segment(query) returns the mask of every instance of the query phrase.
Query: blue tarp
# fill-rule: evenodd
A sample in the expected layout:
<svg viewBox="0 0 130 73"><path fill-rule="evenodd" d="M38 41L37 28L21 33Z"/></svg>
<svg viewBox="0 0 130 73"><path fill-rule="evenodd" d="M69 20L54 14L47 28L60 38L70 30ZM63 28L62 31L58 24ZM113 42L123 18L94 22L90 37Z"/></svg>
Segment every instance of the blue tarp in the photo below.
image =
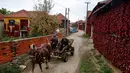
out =
<svg viewBox="0 0 130 73"><path fill-rule="evenodd" d="M76 27L71 27L71 28L70 32L75 33L77 31Z"/></svg>

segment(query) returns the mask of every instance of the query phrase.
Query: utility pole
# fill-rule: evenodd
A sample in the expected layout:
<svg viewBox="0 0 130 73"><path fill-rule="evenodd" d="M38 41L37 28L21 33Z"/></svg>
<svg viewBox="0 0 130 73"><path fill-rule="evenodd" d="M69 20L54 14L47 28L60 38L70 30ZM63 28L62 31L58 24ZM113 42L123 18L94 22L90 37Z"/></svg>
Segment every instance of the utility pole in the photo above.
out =
<svg viewBox="0 0 130 73"><path fill-rule="evenodd" d="M69 21L69 16L70 8L68 8L68 19Z"/></svg>
<svg viewBox="0 0 130 73"><path fill-rule="evenodd" d="M67 36L69 32L68 27L69 29L69 15L70 9L69 8L65 8L65 14L64 27L65 33Z"/></svg>
<svg viewBox="0 0 130 73"><path fill-rule="evenodd" d="M88 19L88 4L90 4L90 2L85 2L87 7L85 8L87 8L86 11L86 19L85 30L85 34L86 32L87 25Z"/></svg>
<svg viewBox="0 0 130 73"><path fill-rule="evenodd" d="M67 8L65 8L65 14L64 25L65 35L66 33L66 28L67 26L66 27L67 21L66 23L67 18L66 20L67 16Z"/></svg>
<svg viewBox="0 0 130 73"><path fill-rule="evenodd" d="M68 16L67 25L67 36L69 33L69 16L70 8L68 8L68 14L67 12Z"/></svg>

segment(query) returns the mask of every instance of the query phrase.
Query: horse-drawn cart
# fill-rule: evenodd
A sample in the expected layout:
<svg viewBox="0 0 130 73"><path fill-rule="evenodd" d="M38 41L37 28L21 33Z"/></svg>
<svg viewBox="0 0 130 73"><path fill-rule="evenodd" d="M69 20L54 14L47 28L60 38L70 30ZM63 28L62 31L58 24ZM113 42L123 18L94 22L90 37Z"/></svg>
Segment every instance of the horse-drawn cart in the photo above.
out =
<svg viewBox="0 0 130 73"><path fill-rule="evenodd" d="M74 47L72 47L72 45L74 41L73 39L68 39L69 41L68 45L69 44L68 46L64 46L61 51L57 48L59 47L58 45L55 51L53 51L52 57L60 58L65 62L69 61L68 60L68 56L70 55L73 56L74 54Z"/></svg>

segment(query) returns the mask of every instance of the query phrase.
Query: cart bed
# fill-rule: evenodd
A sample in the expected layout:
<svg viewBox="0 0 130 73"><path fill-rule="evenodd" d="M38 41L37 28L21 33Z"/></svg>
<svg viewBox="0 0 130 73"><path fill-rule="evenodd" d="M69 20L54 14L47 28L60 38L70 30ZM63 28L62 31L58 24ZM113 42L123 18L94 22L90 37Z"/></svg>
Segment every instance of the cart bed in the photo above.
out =
<svg viewBox="0 0 130 73"><path fill-rule="evenodd" d="M69 46L71 46L73 44L74 40L75 39L68 39L69 41Z"/></svg>

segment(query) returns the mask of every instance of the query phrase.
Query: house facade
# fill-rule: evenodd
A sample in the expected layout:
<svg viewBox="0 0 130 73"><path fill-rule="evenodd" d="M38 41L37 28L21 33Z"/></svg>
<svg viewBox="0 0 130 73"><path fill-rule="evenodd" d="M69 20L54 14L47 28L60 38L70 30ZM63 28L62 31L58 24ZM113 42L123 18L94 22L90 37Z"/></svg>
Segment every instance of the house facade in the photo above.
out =
<svg viewBox="0 0 130 73"><path fill-rule="evenodd" d="M38 13L43 13L45 12L31 11L21 10L17 12L15 12L13 13L4 17L4 31L7 35L8 33L8 36L19 37L27 37L28 33L29 33L30 25L30 20L32 17L33 16L34 16Z"/></svg>
<svg viewBox="0 0 130 73"><path fill-rule="evenodd" d="M78 20L80 21L75 22L77 26L77 29L82 30L86 29L85 28L85 24L86 22L82 20Z"/></svg>
<svg viewBox="0 0 130 73"><path fill-rule="evenodd" d="M66 22L69 22L66 24L70 24L70 20L69 20L66 18L65 17L63 14L59 13L57 16L57 18L60 23L59 27L62 28L66 27L66 25L64 25L66 19Z"/></svg>

